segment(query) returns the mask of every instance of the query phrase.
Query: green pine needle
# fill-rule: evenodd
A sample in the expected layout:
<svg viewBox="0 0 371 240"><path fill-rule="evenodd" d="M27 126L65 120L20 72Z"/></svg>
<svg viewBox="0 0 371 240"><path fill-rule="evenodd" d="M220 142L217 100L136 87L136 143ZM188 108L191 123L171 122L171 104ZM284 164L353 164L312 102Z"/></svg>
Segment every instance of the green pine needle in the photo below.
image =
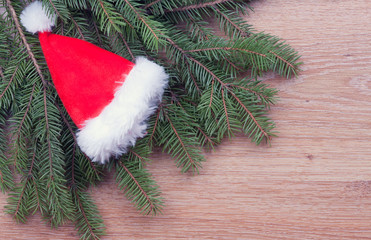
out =
<svg viewBox="0 0 371 240"><path fill-rule="evenodd" d="M105 227L102 219L99 214L98 209L90 195L86 192L81 191L73 188L72 193L73 202L75 207L74 220L77 229L80 235L80 239L85 240L92 239L96 240L100 239L100 236L105 235Z"/></svg>
<svg viewBox="0 0 371 240"><path fill-rule="evenodd" d="M151 176L146 169L142 168L142 163L135 161L117 161L116 166L116 181L118 185L119 189L123 191L125 195L143 215L155 215L161 213L163 202L160 196L160 192L157 185L151 177Z"/></svg>

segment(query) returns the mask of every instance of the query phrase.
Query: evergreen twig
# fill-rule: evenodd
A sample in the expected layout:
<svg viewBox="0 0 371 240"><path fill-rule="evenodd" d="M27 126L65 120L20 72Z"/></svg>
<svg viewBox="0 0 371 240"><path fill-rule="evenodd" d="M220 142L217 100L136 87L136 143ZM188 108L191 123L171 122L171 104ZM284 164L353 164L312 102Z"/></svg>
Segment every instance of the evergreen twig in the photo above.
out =
<svg viewBox="0 0 371 240"><path fill-rule="evenodd" d="M175 12L182 11L186 11L200 8L204 8L207 7L212 6L226 2L229 2L233 0L216 0L212 1L203 3L194 4L182 7L175 8L168 11Z"/></svg>

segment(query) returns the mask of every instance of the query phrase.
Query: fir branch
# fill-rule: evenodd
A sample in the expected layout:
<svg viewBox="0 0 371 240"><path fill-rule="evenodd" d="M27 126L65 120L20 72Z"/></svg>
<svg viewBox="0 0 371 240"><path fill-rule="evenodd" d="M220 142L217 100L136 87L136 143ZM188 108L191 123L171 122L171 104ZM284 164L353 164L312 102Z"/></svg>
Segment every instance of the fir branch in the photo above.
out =
<svg viewBox="0 0 371 240"><path fill-rule="evenodd" d="M128 19L134 26L136 30L141 36L141 40L147 48L154 51L158 51L160 45L163 45L167 42L163 40L166 33L166 30L162 24L162 23L153 19L147 14L145 13L143 9L139 7L139 4L133 1L127 0L121 0L116 2L117 7L124 17Z"/></svg>
<svg viewBox="0 0 371 240"><path fill-rule="evenodd" d="M211 93L210 98L209 109L211 107L213 98L214 88L214 81L215 83L214 79L215 78L213 78L211 86Z"/></svg>
<svg viewBox="0 0 371 240"><path fill-rule="evenodd" d="M21 92L21 96L18 100L17 111L14 111L12 115L8 120L9 124L8 133L12 142L11 147L8 152L9 156L9 159L13 159L14 163L15 170L22 174L27 165L28 160L29 162L29 149L28 151L30 134L32 126L32 121L30 117L30 111L32 103L33 98L35 93L36 83L35 81L39 79L35 70L33 67L32 62L28 60L29 61L24 62L20 62L17 66L19 66L19 70L20 74L17 74L15 78L15 82L18 82L26 77L26 73L29 76L33 74L37 77L26 78L27 82L23 85L27 88Z"/></svg>
<svg viewBox="0 0 371 240"><path fill-rule="evenodd" d="M26 183L22 188L19 198L17 202L16 208L13 214L12 214L15 219L24 223L26 219L25 218L26 215L28 215L28 212L27 212L20 214L19 215L21 203L24 203L23 197L26 190Z"/></svg>
<svg viewBox="0 0 371 240"><path fill-rule="evenodd" d="M267 34L261 33L251 34L251 39L257 43L265 47L267 54L268 58L271 59L271 64L269 64L269 69L273 70L279 74L288 78L292 75L296 75L300 71L299 66L303 63L298 61L300 57L296 51L282 41L276 37Z"/></svg>
<svg viewBox="0 0 371 240"><path fill-rule="evenodd" d="M169 12L186 11L196 9L209 7L212 6L226 2L230 2L232 0L216 0L214 1L213 1L202 3L190 5L183 7L176 8L174 9L168 10L165 12Z"/></svg>
<svg viewBox="0 0 371 240"><path fill-rule="evenodd" d="M254 81L250 83L246 84L243 80L240 83L236 84L231 84L233 83L228 84L228 86L233 88L240 89L247 91L254 94L262 104L264 104L268 109L270 106L270 104L274 104L276 101L276 97L275 99L274 95L277 94L277 90L273 89L267 87L267 85L263 84L259 81Z"/></svg>
<svg viewBox="0 0 371 240"><path fill-rule="evenodd" d="M207 141L209 147L213 148L216 143L211 139L213 138L209 136L204 132L196 121L198 120L196 119L190 119L191 122L188 123L187 126L197 129L197 134L195 135L199 135L201 136L197 138L200 140L200 144L201 146L205 146ZM186 108L182 105L181 101L177 101L177 105L178 105L182 108L184 112L187 112ZM197 111L197 104L190 102L189 104L193 105L192 106L192 110ZM186 103L188 99L186 98L181 98L183 102L184 100ZM211 104L208 106L211 107ZM212 97L209 98L212 99ZM188 106L187 109L189 109Z"/></svg>
<svg viewBox="0 0 371 240"><path fill-rule="evenodd" d="M36 154L34 153L32 157L31 163L27 176L27 182L30 178L33 182L34 183L35 183L34 178L32 172L35 162ZM41 202L37 201L38 203L37 207L41 206L40 205L40 203ZM19 203L17 206L17 211L19 208ZM35 187L36 193L38 192L37 189L37 187L36 189ZM22 193L23 195L23 190ZM37 196L37 194L35 195Z"/></svg>
<svg viewBox="0 0 371 240"><path fill-rule="evenodd" d="M67 119L64 113L60 107L59 107L58 103L55 103L55 106L58 110L63 121L67 127L69 131L75 142L76 144L77 140L75 133L72 128L71 124L70 123Z"/></svg>
<svg viewBox="0 0 371 240"><path fill-rule="evenodd" d="M218 76L217 77L213 71L212 71L207 67L199 61L194 58L188 54L187 54L186 50L183 49L172 40L169 38L165 39L173 46L183 54L186 58L195 63L204 69L207 73L211 75L212 79L216 79L221 85L223 88L225 85L225 84Z"/></svg>
<svg viewBox="0 0 371 240"><path fill-rule="evenodd" d="M223 95L222 98L224 98L224 89L225 89L235 97L235 99L239 105L241 105L248 114L249 118L251 118L253 121L256 127L261 130L262 134L269 140L269 135L255 118L253 115L240 100L233 92L224 81L220 78L210 69L199 61L187 54L186 51L179 47L175 42L170 39L168 39L169 42L182 53L186 57L193 62L197 64L205 70L210 76L213 82L214 79L218 81L223 91ZM231 129L229 120L230 120L226 106L224 101L223 107L224 106L225 119L226 119L228 133L231 133ZM224 131L219 131L219 139L224 136ZM208 99L211 99L214 91L213 88L213 83L211 89L212 87L210 98ZM237 120L235 124L236 128L239 124ZM213 101L209 100L209 101L209 107L211 102ZM259 141L260 143L260 138L257 138ZM256 138L256 134L255 137L252 139L256 139ZM212 136L212 132L208 132L211 134Z"/></svg>
<svg viewBox="0 0 371 240"><path fill-rule="evenodd" d="M6 163L6 161L2 158L4 157L0 157L0 160L1 164L0 169L1 181L0 188L3 193L12 189L14 189L14 181L12 173L9 167Z"/></svg>
<svg viewBox="0 0 371 240"><path fill-rule="evenodd" d="M247 29L245 30L243 30L241 26L237 26L239 25L224 13L217 8L218 7L213 6L212 9L220 15L226 22L227 20L227 24L231 25L236 31L237 29L238 34L237 35L234 31L228 31L228 27L225 26L224 28L228 34L228 32L229 32L229 36L232 37L247 37L248 35Z"/></svg>
<svg viewBox="0 0 371 240"><path fill-rule="evenodd" d="M40 208L40 204L41 200L40 199L39 192L38 188L37 183L34 177L32 175L31 179L32 179L33 186L34 184L34 189L37 202L37 206L35 207L33 213L31 214L35 214L37 210L41 209Z"/></svg>
<svg viewBox="0 0 371 240"><path fill-rule="evenodd" d="M134 155L135 157L139 159L139 162L145 162L145 161L144 157L141 156L131 149L130 148L129 153Z"/></svg>
<svg viewBox="0 0 371 240"><path fill-rule="evenodd" d="M202 137L199 138L201 141L200 141L202 146L205 146L206 145L206 141L208 142L208 146L212 147L213 149L216 144L217 143L213 141L211 137L210 137L199 127L197 127L197 129ZM203 138L205 139L203 142L202 139Z"/></svg>
<svg viewBox="0 0 371 240"><path fill-rule="evenodd" d="M29 118L29 112L31 108L32 101L35 91L36 83L34 83L28 99L28 102L24 110L24 114L20 111L15 114L10 120L11 124L10 131L11 136L14 143L11 153L11 158L14 158L14 166L17 171L21 173L25 166L28 160L26 137L29 137L29 131L32 125ZM26 120L29 122L24 127ZM21 116L21 120L19 122L19 116Z"/></svg>
<svg viewBox="0 0 371 240"><path fill-rule="evenodd" d="M14 71L14 72L7 85L3 91L0 95L0 102L5 93L6 92L13 81L14 78L17 72L18 68L18 66L17 66Z"/></svg>
<svg viewBox="0 0 371 240"><path fill-rule="evenodd" d="M40 78L44 84L45 86L46 84L46 82L42 73L41 68L38 63L32 51L30 46L27 41L23 31L18 20L16 13L12 5L11 0L6 0L8 9L9 9L11 16L14 22L16 28L23 42L23 43L26 48L28 54L31 59Z"/></svg>
<svg viewBox="0 0 371 240"><path fill-rule="evenodd" d="M5 79L3 72L2 67L0 67L0 76L4 81Z"/></svg>
<svg viewBox="0 0 371 240"><path fill-rule="evenodd" d="M47 108L46 93L46 89L44 85L43 89L44 97L43 95L44 103L45 122L46 132L46 139L48 147L49 166L50 176L49 176L51 180L54 179L53 173L53 169L52 164L53 163L51 146L50 131L49 121L48 117L49 117Z"/></svg>
<svg viewBox="0 0 371 240"><path fill-rule="evenodd" d="M80 191L76 189L73 189L73 197L76 208L75 221L76 227L81 236L80 240L81 239L87 240L92 239L96 240L100 239L100 236L105 235L105 227L102 219L98 212L97 208L90 196L85 192Z"/></svg>
<svg viewBox="0 0 371 240"><path fill-rule="evenodd" d="M94 239L99 239L94 232L92 227L87 217L86 211L85 211L80 198L78 194L76 194L76 190L74 193L76 197L76 201L79 207L79 211L80 211L83 217L83 221L85 222L86 226L88 226L89 231L88 232L90 236Z"/></svg>
<svg viewBox="0 0 371 240"><path fill-rule="evenodd" d="M69 18L70 18L70 19L74 24L81 37L82 40L86 40L83 33L82 33L81 29L78 25L74 18L73 18L71 14Z"/></svg>
<svg viewBox="0 0 371 240"><path fill-rule="evenodd" d="M225 59L232 60L232 62L240 64L245 69L252 67L253 72L257 70L263 71L272 70L277 72L281 75L288 77L292 74L296 74L299 70L300 63L296 62L299 57L295 51L275 37L261 33L257 34L253 34L248 38L244 38L233 40L228 40L218 37L203 42L198 44L194 44L187 47L186 53L192 54L192 56L200 56L207 57L210 61L215 58L221 61Z"/></svg>
<svg viewBox="0 0 371 240"><path fill-rule="evenodd" d="M22 119L16 132L16 133L17 139L19 135L20 137L21 130L25 121L27 115L30 109L34 93L35 89L36 83L34 83L32 88L28 104L27 105L25 112L23 115Z"/></svg>
<svg viewBox="0 0 371 240"><path fill-rule="evenodd" d="M250 92L257 96L262 102L269 102L271 101L268 96L264 95L253 90L252 89L237 85L233 84L229 84L227 85L235 88L239 88Z"/></svg>
<svg viewBox="0 0 371 240"><path fill-rule="evenodd" d="M189 70L189 74L195 87L196 87L196 89L199 95L201 95L201 90L197 83L196 79L194 75L191 71L190 66L188 62L186 62L188 70Z"/></svg>
<svg viewBox="0 0 371 240"><path fill-rule="evenodd" d="M187 156L191 167L196 170L198 169L198 164L196 164L195 159L194 161L190 154L183 141L180 137L180 136L177 130L174 126L171 120L166 113L165 115L178 140Z"/></svg>
<svg viewBox="0 0 371 240"><path fill-rule="evenodd" d="M287 64L289 67L294 68L296 67L293 65L288 61L274 52L272 51L268 51L271 53L280 60Z"/></svg>
<svg viewBox="0 0 371 240"><path fill-rule="evenodd" d="M5 182L4 181L3 175L1 170L0 173L1 185L1 189L3 192L4 194L4 190L5 190L3 186L4 186Z"/></svg>
<svg viewBox="0 0 371 240"><path fill-rule="evenodd" d="M155 215L161 212L162 207L163 203L161 198L159 196L160 192L158 191L158 187L150 177L150 174L144 169L138 167L138 162L124 162L118 161L116 165L116 181L120 189L123 190L126 196L135 206L142 213L146 215Z"/></svg>
<svg viewBox="0 0 371 240"><path fill-rule="evenodd" d="M150 155L151 151L151 147L148 141L148 136L143 137L145 138L138 139L135 146L133 148L129 149L128 153L126 154L121 158L123 162L134 162L138 164L138 168L141 169L145 167L146 163L150 162L150 159L147 157Z"/></svg>
<svg viewBox="0 0 371 240"><path fill-rule="evenodd" d="M134 180L135 185L139 188L139 190L144 196L146 200L149 204L149 209L148 211L149 213L153 211L154 209L154 205L148 195L143 189L142 187L137 180L125 165L121 162L119 162L120 165L130 177L133 182Z"/></svg>
<svg viewBox="0 0 371 240"><path fill-rule="evenodd" d="M102 38L101 37L97 26L96 21L95 22L93 18L92 21L90 21L92 24L96 33L96 35L98 39L99 45L102 46L103 42Z"/></svg>
<svg viewBox="0 0 371 240"><path fill-rule="evenodd" d="M11 161L7 158L6 153L7 148L6 143L6 139L5 139L7 136L4 131L5 126L6 118L3 112L0 112L0 175L1 179L0 184L0 188L2 192L9 191L9 190L14 188L14 181L12 172L9 166Z"/></svg>
<svg viewBox="0 0 371 240"><path fill-rule="evenodd" d="M24 223L26 222L26 218L29 213L33 208L34 212L39 208L40 204L40 200L38 195L39 193L38 188L33 175L35 160L36 156L34 152L28 172L23 181L22 185L15 188L8 199L8 206L6 204L7 212L13 216L13 218L20 222Z"/></svg>
<svg viewBox="0 0 371 240"><path fill-rule="evenodd" d="M65 220L70 219L73 209L72 197L66 186L65 171L65 165L61 141L59 138L61 129L61 125L59 123L59 114L53 103L46 95L46 87L43 85L40 96L35 99L35 108L36 110L33 117L37 122L34 130L37 134L35 136L38 145L37 154L41 174L39 181L45 189L45 191L41 208L43 208L44 216L49 219L49 223L53 226L56 227L65 222Z"/></svg>
<svg viewBox="0 0 371 240"><path fill-rule="evenodd" d="M111 2L99 0L97 1L93 0L89 0L92 10L96 17L99 21L100 25L100 30L105 32L104 33L108 36L112 34L112 32L113 28L116 32L122 32L121 27L126 25L127 24L127 20L119 13L117 11L114 6Z"/></svg>
<svg viewBox="0 0 371 240"><path fill-rule="evenodd" d="M70 123L67 119L63 111L56 102L55 106L58 110L63 121L67 127L74 141L73 145L72 162L72 178L75 185L75 182L74 171L75 167L74 163L76 148L77 140L75 132L74 132ZM91 172L93 172L93 174L88 174L84 175L90 180L90 184L95 182L93 181L100 180L100 173L92 161L87 157L85 153L81 153L85 158L83 161L87 162L90 167L89 168L85 168L86 173Z"/></svg>
<svg viewBox="0 0 371 240"><path fill-rule="evenodd" d="M210 40L208 39L213 35L213 31L204 27L202 27L202 23L204 25L208 25L208 23L206 22L197 21L193 18L189 12L187 12L187 14L189 17L190 21L187 25L188 30L186 31L194 41L198 42L206 40Z"/></svg>
<svg viewBox="0 0 371 240"><path fill-rule="evenodd" d="M267 140L271 140L271 136L265 131L261 125L254 116L251 111L248 110L248 109L236 95L234 92L229 90L229 92L234 98L238 103L250 117L258 128L260 129L261 133L261 134L265 136Z"/></svg>
<svg viewBox="0 0 371 240"><path fill-rule="evenodd" d="M71 175L70 190L72 194L72 198L74 202L75 207L74 222L76 223L76 227L81 236L80 240L81 239L100 239L99 237L105 234L105 227L102 219L96 206L88 194L81 191L79 186L81 181L76 181L76 164L75 159L76 155L76 140L73 145L71 164Z"/></svg>
<svg viewBox="0 0 371 240"><path fill-rule="evenodd" d="M61 0L59 1L64 3L67 7L80 10L86 10L88 7L88 1L84 0L84 1L77 0L79 1L63 0Z"/></svg>
<svg viewBox="0 0 371 240"><path fill-rule="evenodd" d="M107 17L108 21L112 24L110 25L114 26L117 30L118 28L114 23L107 11L102 1L100 0L98 0L101 7L104 13Z"/></svg>
<svg viewBox="0 0 371 240"><path fill-rule="evenodd" d="M151 32L154 37L158 40L159 40L159 38L155 32L150 26L143 18L134 7L128 0L124 0L129 7L130 5L130 7L135 14L136 14L138 18Z"/></svg>
<svg viewBox="0 0 371 240"><path fill-rule="evenodd" d="M56 9L55 4L53 4L52 0L48 0L49 4L53 7L53 9L57 15L58 16L61 18L62 18L62 16L59 12L57 8Z"/></svg>
<svg viewBox="0 0 371 240"><path fill-rule="evenodd" d="M221 93L222 97L223 105L226 116L227 126L228 126L228 130L231 131L231 128L229 120L227 108L224 95L224 88L222 88L222 95Z"/></svg>
<svg viewBox="0 0 371 240"><path fill-rule="evenodd" d="M189 59L201 67L212 76L212 78L217 80L223 88L224 87L227 85L217 76L216 75L216 74L206 66L199 61L194 58L190 56L188 56Z"/></svg>
<svg viewBox="0 0 371 240"><path fill-rule="evenodd" d="M208 87L204 92L201 97L199 105L198 104L197 109L199 116L199 120L202 124L201 126L204 128L208 136L215 137L219 143L223 138L227 131L229 136L232 134L232 130L237 131L240 126L239 122L236 120L237 118L236 114L233 112L228 113L228 108L223 105L228 103L225 100L223 101L220 91L214 93L213 103L211 105L209 104L211 95L211 87ZM224 94L224 88L220 88L222 89ZM229 122L229 128L227 127ZM232 119L232 114L233 116L233 122Z"/></svg>
<svg viewBox="0 0 371 240"><path fill-rule="evenodd" d="M121 33L118 33L118 34L123 42L124 42L124 44L131 57L131 59L134 63L135 59L135 57L129 45Z"/></svg>
<svg viewBox="0 0 371 240"><path fill-rule="evenodd" d="M256 55L258 55L264 57L268 57L264 54L256 52L246 49L239 48L227 47L214 47L212 48L202 48L187 50L184 52L189 53L197 52L212 51L218 50L235 51L239 51L249 53Z"/></svg>
<svg viewBox="0 0 371 240"><path fill-rule="evenodd" d="M244 71L244 69L241 69L243 68L237 66L237 65L227 58L224 60L227 61L229 65L235 69L240 72Z"/></svg>
<svg viewBox="0 0 371 240"><path fill-rule="evenodd" d="M156 0L150 3L145 6L144 5L144 9L146 9L159 2L163 0Z"/></svg>
<svg viewBox="0 0 371 240"><path fill-rule="evenodd" d="M71 14L69 10L65 4L60 1L47 0L43 0L44 6L46 6L46 10L48 15L54 15L59 17L63 22L67 22L70 20L71 16Z"/></svg>
<svg viewBox="0 0 371 240"><path fill-rule="evenodd" d="M13 165L16 171L21 172L24 167L25 163L25 161L19 161L20 159L25 160L27 160L28 157L27 152L27 147L23 138L21 141L17 135L17 138L15 139L13 149L15 152L10 151L13 159ZM27 157L24 157L25 156Z"/></svg>
<svg viewBox="0 0 371 240"><path fill-rule="evenodd" d="M176 164L177 167L181 167L182 173L192 170L192 173L198 173L204 158L200 153L199 149L196 148L196 135L194 132L194 128L190 125L192 121L188 116L188 114L181 108L182 115L178 115L179 108L177 108L173 105L169 105L167 108L163 108L163 112L165 119L166 123L163 127L164 129L160 128L161 135L159 144L164 144L164 148L175 158ZM177 119L178 121L176 124L171 118ZM184 117L184 119L179 119L180 116Z"/></svg>
<svg viewBox="0 0 371 240"><path fill-rule="evenodd" d="M153 128L152 132L149 138L148 143L151 145L149 146L153 146L153 143L154 135L156 131L157 126L159 121L160 114L160 110L159 110L161 106L161 103L160 106L156 111L155 116L156 114L156 117Z"/></svg>

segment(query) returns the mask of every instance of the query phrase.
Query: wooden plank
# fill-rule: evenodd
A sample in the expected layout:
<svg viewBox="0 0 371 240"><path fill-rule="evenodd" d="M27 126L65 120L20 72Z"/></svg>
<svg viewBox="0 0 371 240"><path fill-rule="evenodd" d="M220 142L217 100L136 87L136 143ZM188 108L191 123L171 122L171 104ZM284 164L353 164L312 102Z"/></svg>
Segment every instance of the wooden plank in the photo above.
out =
<svg viewBox="0 0 371 240"><path fill-rule="evenodd" d="M166 203L163 215L156 217L141 217L117 189L111 175L98 187L92 190L106 224L108 234L104 239L251 239L370 239L371 235L371 130L371 2L367 0L337 1L262 0L251 3L256 10L247 19L258 31L265 31L281 37L301 53L304 62L303 71L298 78L287 80L272 74L265 76L266 82L280 89L280 100L269 115L276 121L279 138L273 139L271 147L254 145L242 135L226 141L214 152L206 154L207 160L200 175L180 174L173 162L166 154L155 154L149 168L161 187ZM41 222L39 216L33 216L27 224L16 224L6 213L0 212L0 231L3 239L75 239L77 235L72 224L68 224L56 230L51 230ZM0 205L5 206L6 195L0 195Z"/></svg>

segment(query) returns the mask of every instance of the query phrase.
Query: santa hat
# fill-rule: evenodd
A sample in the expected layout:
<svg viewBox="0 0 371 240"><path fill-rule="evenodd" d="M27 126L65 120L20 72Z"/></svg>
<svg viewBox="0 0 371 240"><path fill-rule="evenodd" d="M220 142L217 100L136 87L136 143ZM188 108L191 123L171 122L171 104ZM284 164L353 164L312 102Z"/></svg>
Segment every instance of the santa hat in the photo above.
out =
<svg viewBox="0 0 371 240"><path fill-rule="evenodd" d="M46 13L41 2L35 1L24 9L20 17L22 23L29 32L38 33L41 46L57 92L67 111L79 129L77 133L77 141L82 151L94 161L104 163L112 156L117 156L127 152L128 148L134 145L137 139L145 136L147 127L146 120L155 110L161 99L168 80L168 76L162 67L142 57L136 58L135 64L115 54L105 50L85 41L79 39L58 35L51 33L51 29L54 25L55 16Z"/></svg>

